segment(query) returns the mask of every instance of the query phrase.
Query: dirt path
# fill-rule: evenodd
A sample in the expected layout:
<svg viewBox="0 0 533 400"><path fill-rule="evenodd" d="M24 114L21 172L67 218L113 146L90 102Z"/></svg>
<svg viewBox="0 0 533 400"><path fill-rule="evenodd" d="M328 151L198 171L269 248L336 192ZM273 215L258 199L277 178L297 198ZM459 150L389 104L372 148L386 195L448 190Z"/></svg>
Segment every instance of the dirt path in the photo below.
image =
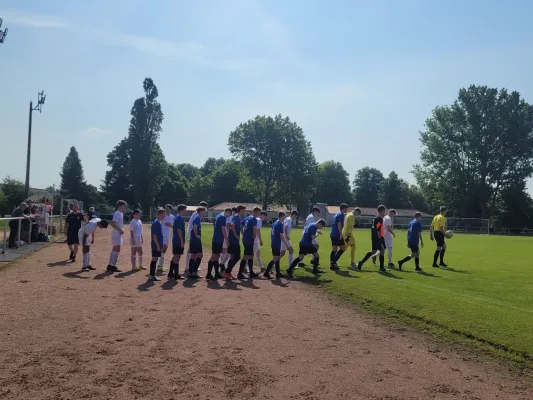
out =
<svg viewBox="0 0 533 400"><path fill-rule="evenodd" d="M92 264L101 271L78 274L79 266L57 262L67 257L66 245L54 244L0 271L0 399L161 399L432 399L532 399L533 393L520 380L507 377L482 364L468 362L455 355L436 351L407 334L375 326L370 319L334 305L319 291L298 282L278 282L262 280L252 282L208 284L204 282L181 281L175 286L164 279L154 285L147 283L145 272L110 276L100 273L107 262L109 246L106 233L97 238ZM118 264L129 271L129 254L123 253Z"/></svg>

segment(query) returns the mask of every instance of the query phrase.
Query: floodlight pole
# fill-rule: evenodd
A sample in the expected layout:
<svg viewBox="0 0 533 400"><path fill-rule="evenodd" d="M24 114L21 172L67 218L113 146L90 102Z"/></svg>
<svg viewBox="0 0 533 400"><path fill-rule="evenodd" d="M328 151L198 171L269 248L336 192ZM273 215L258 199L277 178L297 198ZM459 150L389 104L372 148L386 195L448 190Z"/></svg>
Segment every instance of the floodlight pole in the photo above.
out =
<svg viewBox="0 0 533 400"><path fill-rule="evenodd" d="M29 187L30 171L31 149L31 142L32 120L32 115L33 111L37 111L41 112L43 103L44 104L46 96L43 91L38 93L38 102L34 109L33 104L30 100L29 111L29 121L28 130L27 153L26 173L25 190L25 199L29 198Z"/></svg>

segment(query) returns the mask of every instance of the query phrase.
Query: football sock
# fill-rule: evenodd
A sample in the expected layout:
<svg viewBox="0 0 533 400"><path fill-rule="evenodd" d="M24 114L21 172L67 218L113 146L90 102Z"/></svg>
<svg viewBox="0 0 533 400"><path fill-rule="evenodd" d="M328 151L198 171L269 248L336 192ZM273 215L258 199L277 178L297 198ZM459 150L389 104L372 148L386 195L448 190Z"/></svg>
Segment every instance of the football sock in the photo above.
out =
<svg viewBox="0 0 533 400"><path fill-rule="evenodd" d="M297 258L293 260L293 262L289 265L289 269L293 270L300 262L301 261L299 257L297 257Z"/></svg>
<svg viewBox="0 0 533 400"><path fill-rule="evenodd" d="M372 252L368 252L363 259L363 260L360 261L360 266L362 266L371 256L372 258L373 253Z"/></svg>
<svg viewBox="0 0 533 400"><path fill-rule="evenodd" d="M384 255L380 255L379 257L380 265L380 269L384 268L384 259L385 259Z"/></svg>
<svg viewBox="0 0 533 400"><path fill-rule="evenodd" d="M330 254L330 259L331 263L334 263L335 257L336 252L332 250Z"/></svg>
<svg viewBox="0 0 533 400"><path fill-rule="evenodd" d="M112 251L110 252L109 261L109 265L113 266L114 264L113 265L114 259L114 253L116 252Z"/></svg>
<svg viewBox="0 0 533 400"><path fill-rule="evenodd" d="M208 275L212 275L214 264L213 266L214 262L212 261L208 261L208 269L207 273Z"/></svg>
<svg viewBox="0 0 533 400"><path fill-rule="evenodd" d="M253 259L249 259L248 261L248 265L249 273L252 274L254 273L253 268Z"/></svg>
<svg viewBox="0 0 533 400"><path fill-rule="evenodd" d="M256 259L258 266L262 269L264 269L264 267L261 256L259 254L257 257L256 255Z"/></svg>
<svg viewBox="0 0 533 400"><path fill-rule="evenodd" d="M136 257L135 255L131 255L131 262L132 268L135 268L136 266Z"/></svg>
<svg viewBox="0 0 533 400"><path fill-rule="evenodd" d="M436 264L440 254L440 250L436 250L434 254L434 259L433 263Z"/></svg>
<svg viewBox="0 0 533 400"><path fill-rule="evenodd" d="M415 258L415 264L416 268L419 268L419 262L420 262L419 258Z"/></svg>
<svg viewBox="0 0 533 400"><path fill-rule="evenodd" d="M355 263L355 258L356 248L355 246L351 246L350 249L350 253L351 263Z"/></svg>
<svg viewBox="0 0 533 400"><path fill-rule="evenodd" d="M247 260L243 260L245 259L241 260L239 270L239 274L241 274L245 273L246 269L246 266Z"/></svg>
<svg viewBox="0 0 533 400"><path fill-rule="evenodd" d="M288 261L289 265L292 265L293 264L294 256L293 254L289 253L288 256Z"/></svg>
<svg viewBox="0 0 533 400"><path fill-rule="evenodd" d="M186 265L189 265L189 263L191 259L191 254L189 253L187 253L186 258Z"/></svg>
<svg viewBox="0 0 533 400"><path fill-rule="evenodd" d="M399 262L402 264L407 262L411 260L411 256L410 255L405 257Z"/></svg>
<svg viewBox="0 0 533 400"><path fill-rule="evenodd" d="M440 253L440 263L444 263L444 255L446 250L444 249L442 249Z"/></svg>
<svg viewBox="0 0 533 400"><path fill-rule="evenodd" d="M90 264L90 252L86 253L86 262L87 262L86 266L89 266Z"/></svg>
<svg viewBox="0 0 533 400"><path fill-rule="evenodd" d="M90 253L85 253L84 255L83 253L82 260L82 267L84 268L88 266L89 265L88 262L88 254Z"/></svg>
<svg viewBox="0 0 533 400"><path fill-rule="evenodd" d="M334 261L335 263L338 262L338 261L344 252L343 250L338 250L336 254L335 255L335 259Z"/></svg>
<svg viewBox="0 0 533 400"><path fill-rule="evenodd" d="M220 273L220 265L219 261L214 261L214 269L215 275L219 275Z"/></svg>
<svg viewBox="0 0 533 400"><path fill-rule="evenodd" d="M156 261L151 261L150 266L150 276L155 276L156 270Z"/></svg>
<svg viewBox="0 0 533 400"><path fill-rule="evenodd" d="M143 265L143 256L141 255L142 256L138 256L138 265L141 266Z"/></svg>
<svg viewBox="0 0 533 400"><path fill-rule="evenodd" d="M159 262L158 266L164 266L164 255L161 255L159 258Z"/></svg>
<svg viewBox="0 0 533 400"><path fill-rule="evenodd" d="M281 274L280 265L280 261L276 261L275 263L276 275L280 275Z"/></svg>
<svg viewBox="0 0 533 400"><path fill-rule="evenodd" d="M189 270L189 274L193 274L194 272L194 270L195 260L191 258L189 258L188 265Z"/></svg>
<svg viewBox="0 0 533 400"><path fill-rule="evenodd" d="M236 262L237 261L229 259L231 260L228 261L228 267L227 265L226 272L229 274L231 274L232 270L234 267L236 263Z"/></svg>
<svg viewBox="0 0 533 400"><path fill-rule="evenodd" d="M388 263L392 264L393 251L392 247L388 247L390 248L387 248L388 252Z"/></svg>
<svg viewBox="0 0 533 400"><path fill-rule="evenodd" d="M266 273L270 273L273 267L275 262L272 259L268 264L267 266Z"/></svg>
<svg viewBox="0 0 533 400"><path fill-rule="evenodd" d="M194 266L194 273L197 274L198 270L202 260L201 258L197 258L195 261Z"/></svg>

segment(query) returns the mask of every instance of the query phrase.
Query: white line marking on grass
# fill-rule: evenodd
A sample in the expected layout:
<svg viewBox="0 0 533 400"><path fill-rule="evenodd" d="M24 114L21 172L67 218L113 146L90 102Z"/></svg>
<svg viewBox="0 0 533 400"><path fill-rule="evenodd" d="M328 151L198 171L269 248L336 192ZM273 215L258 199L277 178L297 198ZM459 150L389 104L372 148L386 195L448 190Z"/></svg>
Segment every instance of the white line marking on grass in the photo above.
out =
<svg viewBox="0 0 533 400"><path fill-rule="evenodd" d="M469 295L435 287L418 283L416 282L404 280L399 280L395 280L395 281L418 286L433 290L455 295L486 303L491 304L502 307L528 313L533 313L533 310L525 309L517 307L507 304L484 298L481 298Z"/></svg>

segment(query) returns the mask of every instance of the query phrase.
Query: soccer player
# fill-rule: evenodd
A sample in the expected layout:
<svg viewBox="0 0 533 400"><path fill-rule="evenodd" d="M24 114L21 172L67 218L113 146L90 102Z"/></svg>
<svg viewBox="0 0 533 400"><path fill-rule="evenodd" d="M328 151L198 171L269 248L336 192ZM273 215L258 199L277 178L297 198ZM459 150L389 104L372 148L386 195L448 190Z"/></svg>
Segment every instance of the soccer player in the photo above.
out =
<svg viewBox="0 0 533 400"><path fill-rule="evenodd" d="M212 242L212 254L210 259L208 262L208 271L206 277L209 280L216 280L222 278L219 269L219 263L224 244L228 239L228 233L226 225L228 216L231 216L232 212L231 208L226 208L224 212L217 215L214 222L214 228ZM212 274L214 269L215 275Z"/></svg>
<svg viewBox="0 0 533 400"><path fill-rule="evenodd" d="M299 215L297 211L292 210L290 216L286 218L283 222L284 226L284 232L286 240L282 242L281 247L281 258L285 255L287 250L289 252L288 257L288 262L290 266L293 261L294 253L292 245L290 240L292 227L297 220Z"/></svg>
<svg viewBox="0 0 533 400"><path fill-rule="evenodd" d="M317 246L314 245L313 242L316 238L318 228L323 229L326 225L324 219L320 219L315 223L311 224L306 228L304 234L300 240L299 249L299 255L293 262L290 266L287 271L287 275L292 278L293 276L293 271L303 257L308 254L311 254L313 258L312 262L313 268L313 273L318 274L322 272L318 267L319 260L319 256Z"/></svg>
<svg viewBox="0 0 533 400"><path fill-rule="evenodd" d="M108 227L108 223L106 220L102 220L98 218L94 218L89 222L79 229L78 234L78 240L82 247L83 260L82 261L82 267L81 271L84 272L91 270L95 270L95 268L90 265L90 246L93 241L92 236L96 230L97 227L104 229Z"/></svg>
<svg viewBox="0 0 533 400"><path fill-rule="evenodd" d="M230 256L227 267L224 273L224 277L228 280L235 280L236 278L231 274L232 270L241 257L240 243L241 223L243 217L244 217L246 210L245 206L239 205L236 210L237 212L233 217L232 222L230 227L229 240L228 253Z"/></svg>
<svg viewBox="0 0 533 400"><path fill-rule="evenodd" d="M304 229L302 231L302 237L306 229L305 228L306 228L311 224L318 220L320 215L320 210L317 206L313 206L312 213L308 215L305 221L304 225ZM298 266L303 267L306 265L302 262L301 261L298 265ZM319 246L316 240L317 239L315 239L313 244L319 248ZM317 236L322 234L322 232L321 231L317 231Z"/></svg>
<svg viewBox="0 0 533 400"><path fill-rule="evenodd" d="M189 220L189 222L187 228L187 234L189 238L191 237L191 233L193 228L193 226L191 222L194 220L197 215L197 211L194 211ZM206 208L208 207L208 203L204 201L199 202L199 207L203 207ZM187 254L186 265L189 265L190 261L191 255L188 251Z"/></svg>
<svg viewBox="0 0 533 400"><path fill-rule="evenodd" d="M172 213L174 207L170 204L165 205L165 216L163 222L163 245L161 251L162 255L159 259L157 270L160 272L165 272L166 270L164 266L164 262L165 262L164 258L166 253L168 249L168 245L172 238L172 232L174 219L174 215Z"/></svg>
<svg viewBox="0 0 533 400"><path fill-rule="evenodd" d="M203 251L201 239L201 219L205 216L206 208L204 207L198 207L196 211L197 215L189 222L192 224L192 228L190 236L189 248L189 252L191 256L189 263L189 274L187 275L191 278L196 279L202 278L198 274L198 269L200 265L201 261L203 257Z"/></svg>
<svg viewBox="0 0 533 400"><path fill-rule="evenodd" d="M160 208L157 212L157 218L152 222L151 229L151 246L152 256L150 266L150 279L153 281L160 281L160 278L156 274L157 261L161 256L161 252L163 244L163 227L162 222L165 217L165 210Z"/></svg>
<svg viewBox="0 0 533 400"><path fill-rule="evenodd" d="M126 202L122 200L118 200L116 204L117 209L114 214L113 219L109 224L113 229L111 233L112 244L112 248L109 259L109 263L107 267L107 272L112 273L117 272L121 272L116 266L123 241L122 237L124 233L123 227L124 225L123 218L123 214L127 206Z"/></svg>
<svg viewBox="0 0 533 400"><path fill-rule="evenodd" d="M254 246L255 240L258 234L257 221L261 212L261 208L255 207L253 210L253 215L246 217L244 221L242 239L244 250L243 259L241 260L239 272L237 278L241 280L247 278L244 274L246 270L246 264L248 264L249 278L257 278L259 275L253 271L253 266Z"/></svg>
<svg viewBox="0 0 533 400"><path fill-rule="evenodd" d="M167 276L170 279L180 279L182 278L179 272L179 263L180 259L184 252L185 238L185 221L183 217L186 212L188 206L181 204L177 208L177 214L174 219L173 226L173 237L172 241L173 247L172 246L173 257L170 264L170 268Z"/></svg>
<svg viewBox="0 0 533 400"><path fill-rule="evenodd" d="M343 202L340 206L340 211L335 214L333 218L332 227L330 234L331 241L332 245L332 250L330 256L330 270L338 270L339 268L337 264L338 261L345 250L345 243L342 234L343 226L344 228L345 215L348 209L348 205Z"/></svg>
<svg viewBox="0 0 533 400"><path fill-rule="evenodd" d="M258 234L255 239L254 246L254 252L257 263L260 268L261 272L265 271L261 256L261 247L263 246L263 242L262 238L261 233L262 226L265 220L267 219L268 215L266 211L261 211L259 218L257 218L257 229Z"/></svg>
<svg viewBox="0 0 533 400"><path fill-rule="evenodd" d="M377 207L378 215L375 217L373 219L371 231L372 251L368 252L362 260L358 264L357 268L361 270L363 265L370 257L379 255L380 267L380 272L386 272L384 265L384 251L386 247L384 239L384 226L383 217L385 216L386 208L383 204Z"/></svg>
<svg viewBox="0 0 533 400"><path fill-rule="evenodd" d="M430 238L433 242L434 239L436 243L436 250L434 254L433 267L438 268L439 266L446 267L448 266L444 263L444 255L446 250L445 235L447 223L446 218L447 208L443 206L440 209L440 213L434 217L430 226ZM440 264L437 263L440 255Z"/></svg>
<svg viewBox="0 0 533 400"><path fill-rule="evenodd" d="M283 278L280 268L281 248L281 243L287 240L284 233L283 222L285 220L286 216L285 212L281 211L278 214L278 218L272 226L271 235L271 241L272 259L267 266L267 268L263 276L268 279L272 279L270 274L274 265L276 269L276 278L278 279Z"/></svg>
<svg viewBox="0 0 533 400"><path fill-rule="evenodd" d="M407 236L408 246L411 251L411 255L407 256L403 259L398 262L398 266L401 271L403 265L407 262L414 258L415 262L416 271L422 271L419 265L419 256L420 252L419 247L419 243L423 249L424 245L421 232L422 232L422 227L421 223L422 215L418 211L415 215L414 220L409 223Z"/></svg>
<svg viewBox="0 0 533 400"><path fill-rule="evenodd" d="M345 242L347 247L350 247L350 255L351 265L354 269L357 265L355 262L355 258L356 246L354 234L354 227L356 222L355 217L361 215L361 211L360 208L355 208L352 212L347 214L346 217L342 233Z"/></svg>
<svg viewBox="0 0 533 400"><path fill-rule="evenodd" d="M228 262L230 257L228 250L229 248L229 239L226 241L224 241L221 257L219 262L219 266L222 273L225 271ZM231 208L231 213L226 219L226 226L228 234L228 238L231 227L231 225L233 218L233 216L237 214L237 209L238 208L235 207Z"/></svg>
<svg viewBox="0 0 533 400"><path fill-rule="evenodd" d="M130 222L130 235L131 255L131 259L132 271L136 271L146 269L143 265L143 251L142 247L143 243L142 230L142 223L141 219L142 215L141 210L135 209L132 214L132 218Z"/></svg>
<svg viewBox="0 0 533 400"><path fill-rule="evenodd" d="M78 253L79 239L78 233L86 219L83 214L79 209L78 203L74 203L72 206L72 209L67 216L65 221L67 242L68 248L70 250L70 254L69 258L71 262L75 262L77 253Z"/></svg>
<svg viewBox="0 0 533 400"><path fill-rule="evenodd" d="M388 268L395 267L392 260L393 254L393 239L395 239L395 234L393 230L393 223L394 219L397 214L394 209L390 209L388 214L384 218L384 239L388 254Z"/></svg>

